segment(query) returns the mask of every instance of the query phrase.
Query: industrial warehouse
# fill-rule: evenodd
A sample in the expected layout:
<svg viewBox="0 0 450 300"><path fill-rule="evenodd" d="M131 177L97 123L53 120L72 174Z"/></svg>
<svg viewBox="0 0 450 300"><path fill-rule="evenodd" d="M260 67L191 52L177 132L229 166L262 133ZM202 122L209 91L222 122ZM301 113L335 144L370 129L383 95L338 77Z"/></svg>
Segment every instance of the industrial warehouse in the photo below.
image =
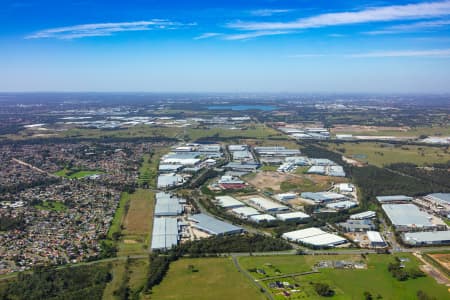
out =
<svg viewBox="0 0 450 300"><path fill-rule="evenodd" d="M298 243L303 244L314 247L333 247L344 244L348 241L347 240L337 235L328 233L318 228L312 227L311 228L303 229L284 233L282 236L284 239Z"/></svg>
<svg viewBox="0 0 450 300"><path fill-rule="evenodd" d="M274 212L285 211L289 209L287 206L283 205L267 199L260 197L253 197L249 199L249 203L257 207L266 212Z"/></svg>
<svg viewBox="0 0 450 300"><path fill-rule="evenodd" d="M397 231L424 231L440 229L442 230L447 228L444 222L438 218L431 215L425 212L420 210L416 205L412 204L383 204L382 208L388 217L390 221Z"/></svg>
<svg viewBox="0 0 450 300"><path fill-rule="evenodd" d="M164 250L169 249L177 245L179 241L179 230L177 218L161 217L160 218L154 218L153 229L151 247L152 250Z"/></svg>
<svg viewBox="0 0 450 300"><path fill-rule="evenodd" d="M174 216L181 215L183 212L183 206L180 202L185 202L185 200L180 199L169 194L164 192L160 192L155 195L156 202L154 215L157 216Z"/></svg>
<svg viewBox="0 0 450 300"><path fill-rule="evenodd" d="M185 144L185 145L172 148L172 151L161 157L158 169L159 175L157 179L157 189L171 189L182 185L189 180L193 173L195 173L205 168L213 167L223 156L220 144Z"/></svg>
<svg viewBox="0 0 450 300"><path fill-rule="evenodd" d="M425 245L446 245L450 244L450 231L434 231L430 232L408 232L403 235L403 241L407 244L416 246Z"/></svg>
<svg viewBox="0 0 450 300"><path fill-rule="evenodd" d="M223 208L226 209L236 208L245 206L245 204L238 200L230 196L219 196L215 198L217 202L218 205Z"/></svg>
<svg viewBox="0 0 450 300"><path fill-rule="evenodd" d="M243 228L221 221L213 217L209 216L205 214L196 214L189 217L188 220L192 222L191 226L199 230L207 233L211 235L221 235L238 234L244 232Z"/></svg>

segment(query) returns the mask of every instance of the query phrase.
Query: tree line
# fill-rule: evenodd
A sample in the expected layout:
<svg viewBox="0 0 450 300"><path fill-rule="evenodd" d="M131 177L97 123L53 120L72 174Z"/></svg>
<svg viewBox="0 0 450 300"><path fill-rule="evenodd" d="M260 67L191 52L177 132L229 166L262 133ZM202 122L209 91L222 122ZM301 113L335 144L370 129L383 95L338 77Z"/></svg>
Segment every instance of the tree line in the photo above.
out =
<svg viewBox="0 0 450 300"><path fill-rule="evenodd" d="M55 300L101 299L106 284L113 279L109 271L110 265L105 265L102 266L96 265L94 266L86 266L70 267L58 269L53 267L37 267L30 273L19 273L16 280L10 281L5 285L0 286L0 300L17 300L21 299L34 300L42 299Z"/></svg>

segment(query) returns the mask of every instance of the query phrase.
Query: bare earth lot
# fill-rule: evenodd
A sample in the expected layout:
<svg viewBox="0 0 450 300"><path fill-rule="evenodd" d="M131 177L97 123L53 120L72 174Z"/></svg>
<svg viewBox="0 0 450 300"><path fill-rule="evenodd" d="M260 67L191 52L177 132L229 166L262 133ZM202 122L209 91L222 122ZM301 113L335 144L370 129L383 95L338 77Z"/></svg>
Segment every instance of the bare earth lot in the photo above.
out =
<svg viewBox="0 0 450 300"><path fill-rule="evenodd" d="M441 266L450 271L450 254L429 254L430 258L431 257L441 265Z"/></svg>
<svg viewBox="0 0 450 300"><path fill-rule="evenodd" d="M289 191L304 192L310 192L323 191L329 189L333 183L347 182L346 178L333 177L317 175L301 174L290 174L267 171L262 172L258 172L255 176L248 179L248 183L260 190L272 190L275 192L285 192Z"/></svg>

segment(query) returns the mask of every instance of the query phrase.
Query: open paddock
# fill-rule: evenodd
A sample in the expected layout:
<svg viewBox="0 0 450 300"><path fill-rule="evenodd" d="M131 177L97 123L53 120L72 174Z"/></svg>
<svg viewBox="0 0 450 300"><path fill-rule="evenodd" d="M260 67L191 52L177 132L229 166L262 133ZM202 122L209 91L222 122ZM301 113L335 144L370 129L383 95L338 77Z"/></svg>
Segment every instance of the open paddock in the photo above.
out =
<svg viewBox="0 0 450 300"><path fill-rule="evenodd" d="M342 154L347 157L381 167L393 163L410 163L412 162L420 166L427 164L438 163L444 163L450 160L450 152L444 147L440 147L409 145L397 145L378 142L346 142L348 143L334 144L328 144L328 149ZM364 157L364 159L360 159L359 157Z"/></svg>
<svg viewBox="0 0 450 300"><path fill-rule="evenodd" d="M230 258L197 258L193 259L181 259L172 263L167 274L162 283L152 289L151 299L166 300L207 300L214 299L219 300L238 299L261 300L266 299L262 293L241 273L239 273Z"/></svg>
<svg viewBox="0 0 450 300"><path fill-rule="evenodd" d="M291 256L279 256L243 257L239 259L241 266L248 271L257 280L264 284L272 293L275 299L324 299L315 292L314 287L311 283L328 283L335 293L332 299L364 299L364 292L369 292L375 300L379 294L384 299L417 299L417 291L423 291L428 295L437 299L448 299L449 295L448 289L445 285L439 284L432 278L428 276L404 281L397 281L388 270L388 264L394 261L394 255L381 255L371 254L364 257L360 255L344 255ZM296 273L312 271L315 264L322 261L339 261L362 262L367 265L367 269L342 269L334 267L317 268L318 273L300 275ZM395 256L407 259L404 263L406 269L419 267L419 261L411 254L403 253ZM273 287L274 281L287 282L292 288ZM273 276L279 276L293 274L294 275L275 279L269 279ZM287 297L282 292L296 290ZM264 270L265 274L257 273L256 269Z"/></svg>

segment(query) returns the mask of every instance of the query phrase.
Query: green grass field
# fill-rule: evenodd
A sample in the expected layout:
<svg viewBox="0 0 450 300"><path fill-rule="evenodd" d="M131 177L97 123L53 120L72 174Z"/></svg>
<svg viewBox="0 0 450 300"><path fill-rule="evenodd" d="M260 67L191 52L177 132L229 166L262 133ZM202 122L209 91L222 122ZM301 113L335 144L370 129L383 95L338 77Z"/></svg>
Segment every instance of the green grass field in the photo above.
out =
<svg viewBox="0 0 450 300"><path fill-rule="evenodd" d="M340 132L337 134L348 134L368 136L385 136L408 137L418 137L422 135L431 136L446 136L450 135L450 126L443 126L438 125L431 127L413 127L406 131L396 130L386 130L364 131L350 131Z"/></svg>
<svg viewBox="0 0 450 300"><path fill-rule="evenodd" d="M264 295L245 278L243 274L239 273L233 264L231 258L200 258L198 259L182 259L172 263L166 276L160 285L154 287L151 294L150 299L167 300L209 300L213 299L218 300L244 299L259 300L265 299ZM189 270L188 265L193 265L198 272L193 272Z"/></svg>
<svg viewBox="0 0 450 300"><path fill-rule="evenodd" d="M188 136L191 140L196 140L204 138L212 137L223 138L234 138L232 137L264 139L271 138L283 138L287 137L273 129L268 127L263 124L251 124L245 129L235 129L237 130L229 129L215 128L207 129L203 129L189 128L186 132Z"/></svg>
<svg viewBox="0 0 450 300"><path fill-rule="evenodd" d="M39 205L34 206L38 209L43 210L49 210L58 212L65 211L67 208L64 203L57 201L44 201Z"/></svg>
<svg viewBox="0 0 450 300"><path fill-rule="evenodd" d="M160 158L162 155L168 152L168 149L156 149L152 157L148 154L143 155L143 162L139 170L138 182L140 185L145 184L152 188L156 188L156 183L158 172L158 166Z"/></svg>
<svg viewBox="0 0 450 300"><path fill-rule="evenodd" d="M98 170L85 170L77 171L73 173L72 174L70 169L65 168L63 169L58 171L54 173L54 174L58 176L70 178L75 179L79 179L93 175L97 174L101 174L105 172L103 172Z"/></svg>
<svg viewBox="0 0 450 300"><path fill-rule="evenodd" d="M107 237L112 240L114 232L115 233L120 233L121 229L121 225L123 220L125 211L125 207L130 198L130 197L129 193L123 192L121 196L118 208L117 208L112 222L108 231Z"/></svg>
<svg viewBox="0 0 450 300"><path fill-rule="evenodd" d="M263 171L277 171L278 167L279 166L269 165L264 165L258 170Z"/></svg>
<svg viewBox="0 0 450 300"><path fill-rule="evenodd" d="M374 165L382 167L382 166L394 163L405 162L414 163L421 166L427 164L447 162L450 158L450 152L443 147L415 146L411 145L395 146L383 143L365 142L361 142L357 143L328 144L328 149L341 153L345 156L350 158L354 155L363 154L367 156L367 159L363 159L362 162L367 162ZM338 150L344 150L344 152Z"/></svg>
<svg viewBox="0 0 450 300"><path fill-rule="evenodd" d="M148 253L148 247L151 237L153 214L155 202L154 198L154 194L152 191L145 189L139 189L134 193L129 195L129 207L127 213L123 216L121 224L121 237L118 246L118 256L139 255Z"/></svg>
<svg viewBox="0 0 450 300"><path fill-rule="evenodd" d="M332 256L294 256L244 257L240 258L241 265L246 269L258 268L266 270L267 276L273 276L293 273L310 271L314 263L323 260L342 260L363 261L368 265L367 269L356 270L342 269L319 269L320 273L296 276L280 279L291 284L297 283L299 292L293 293L289 299L324 299L316 293L311 283L328 283L335 292L333 299L364 299L364 292L369 292L375 300L379 294L384 299L394 300L401 299L417 299L416 293L420 290L437 299L448 299L450 295L445 285L439 285L432 277L424 277L401 282L394 278L387 270L387 265L394 260L394 255L368 255L366 260L359 255L334 255ZM404 253L397 256L410 259L405 264L406 268L418 267L418 261L413 255ZM280 290L272 289L272 293L276 299L285 299ZM266 276L252 271L251 275L260 280ZM275 280L262 281L267 285Z"/></svg>
<svg viewBox="0 0 450 300"><path fill-rule="evenodd" d="M150 241L153 223L154 197L154 193L147 189L137 189L134 194L122 193L121 199L108 234L109 239L113 239L113 233L117 232L121 234L119 240L114 242L118 250L117 256L122 257L137 255L147 255ZM113 279L106 287L102 298L106 300L113 299L121 299L113 294L121 284L125 283L132 293L140 293L146 282L149 263L147 258L142 259L131 259L126 269L126 261L117 261L112 266L112 271Z"/></svg>

